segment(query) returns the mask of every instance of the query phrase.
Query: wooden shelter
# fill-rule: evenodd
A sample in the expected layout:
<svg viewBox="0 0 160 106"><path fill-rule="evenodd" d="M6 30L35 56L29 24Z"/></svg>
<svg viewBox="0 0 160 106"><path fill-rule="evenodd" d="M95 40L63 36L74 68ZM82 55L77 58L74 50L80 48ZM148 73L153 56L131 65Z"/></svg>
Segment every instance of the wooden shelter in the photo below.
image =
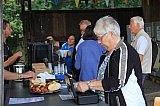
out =
<svg viewBox="0 0 160 106"><path fill-rule="evenodd" d="M110 15L114 17L119 22L121 29L121 35L125 37L125 41L127 38L126 25L128 25L131 17L134 16L138 15L143 17L146 23L151 22L160 21L160 0L147 0L145 1L149 1L150 4L149 4L145 2L142 3L142 8L136 8L116 9L96 10L79 10L67 11L63 10L53 11L32 11L31 8L31 0L24 0L22 1L28 1L28 5L29 11L25 11L24 6L23 4L22 7L22 11L21 18L23 22L24 34L25 51L27 51L27 42L43 42L47 39L45 39L48 35L52 35L55 39L60 41L64 41L66 40L66 36L70 33L75 33L78 38L80 34L79 29L79 22L83 19L87 19L91 21L93 26L95 24L96 20L103 16L108 15ZM0 88L0 93L3 94L3 77L0 80L2 86ZM1 50L1 57L2 58L3 50L2 47L2 43L0 44ZM0 101L1 99L1 105L3 105L3 99L2 94ZM3 76L3 72L4 71L2 71L0 71L0 75ZM1 70L2 70L3 65L1 63ZM2 2L0 8L1 11L2 6ZM1 42L2 40L2 33L1 35ZM0 60L2 61L0 62L3 63L3 59ZM1 19L2 21L2 17L0 17ZM2 23L1 26L2 28Z"/></svg>
<svg viewBox="0 0 160 106"><path fill-rule="evenodd" d="M48 10L42 11L36 11L31 9L31 0L27 0L28 2L28 10L30 11L25 11L24 6L23 4L22 7L22 11L21 18L23 22L24 33L24 37L25 51L27 51L27 42L43 42L47 39L45 38L49 35L52 35L56 40L61 41L66 41L66 36L71 33L72 33L76 34L76 38L80 37L79 24L79 22L83 19L87 19L91 21L93 26L95 24L96 20L97 20L101 17L106 15L110 15L114 17L118 22L120 24L121 30L121 36L124 36L126 41L127 40L127 36L126 25L128 25L131 17L137 15L143 17L146 23L150 22L159 21L160 19L160 12L158 11L160 7L159 6L160 2L159 0L155 1L150 0L150 4L149 4L145 2L142 3L142 8L130 8L116 9L96 10L60 10L46 11ZM26 0L22 1L25 2L25 1Z"/></svg>

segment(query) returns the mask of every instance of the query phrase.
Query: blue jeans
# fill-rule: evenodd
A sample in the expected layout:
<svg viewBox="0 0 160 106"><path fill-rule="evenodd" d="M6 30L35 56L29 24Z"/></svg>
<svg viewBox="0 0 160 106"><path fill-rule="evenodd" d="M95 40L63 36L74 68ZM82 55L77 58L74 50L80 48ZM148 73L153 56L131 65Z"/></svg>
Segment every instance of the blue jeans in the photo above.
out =
<svg viewBox="0 0 160 106"><path fill-rule="evenodd" d="M142 74L142 86L143 84L145 79L147 75L148 74Z"/></svg>
<svg viewBox="0 0 160 106"><path fill-rule="evenodd" d="M4 87L4 100L5 102L7 92L8 90L8 85L10 84L5 84Z"/></svg>

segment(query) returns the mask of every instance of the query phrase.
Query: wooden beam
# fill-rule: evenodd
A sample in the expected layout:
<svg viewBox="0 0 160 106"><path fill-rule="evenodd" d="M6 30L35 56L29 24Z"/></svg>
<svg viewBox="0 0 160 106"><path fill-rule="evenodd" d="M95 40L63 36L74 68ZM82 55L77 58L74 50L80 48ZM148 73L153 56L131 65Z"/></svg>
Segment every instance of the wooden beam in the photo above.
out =
<svg viewBox="0 0 160 106"><path fill-rule="evenodd" d="M2 2L0 2L0 15L1 13L0 18L0 34L1 32L0 37L0 77L1 75L0 80L0 95L1 93L0 100L0 106L3 106L4 104L4 74L3 61L3 52L4 54L3 45L3 37L2 33L3 35L2 30L3 26L2 28L3 23L2 25L3 21L2 23L2 14L3 16L2 9Z"/></svg>

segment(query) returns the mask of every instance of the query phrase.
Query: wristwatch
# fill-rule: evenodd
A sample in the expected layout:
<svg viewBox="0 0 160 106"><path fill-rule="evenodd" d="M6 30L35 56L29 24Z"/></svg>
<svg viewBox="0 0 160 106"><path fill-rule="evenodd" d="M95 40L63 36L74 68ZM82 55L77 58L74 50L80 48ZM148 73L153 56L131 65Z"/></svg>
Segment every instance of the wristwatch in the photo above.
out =
<svg viewBox="0 0 160 106"><path fill-rule="evenodd" d="M91 81L88 81L87 83L89 91L90 90L92 89L90 87Z"/></svg>

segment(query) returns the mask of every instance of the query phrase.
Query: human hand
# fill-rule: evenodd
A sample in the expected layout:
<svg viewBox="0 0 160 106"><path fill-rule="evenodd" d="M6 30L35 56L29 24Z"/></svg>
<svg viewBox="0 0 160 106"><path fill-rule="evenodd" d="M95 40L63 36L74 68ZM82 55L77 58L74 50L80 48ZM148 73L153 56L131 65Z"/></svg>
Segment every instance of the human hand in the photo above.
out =
<svg viewBox="0 0 160 106"><path fill-rule="evenodd" d="M88 87L87 82L78 82L74 84L74 88L77 88L78 91L83 92L87 91L88 89Z"/></svg>
<svg viewBox="0 0 160 106"><path fill-rule="evenodd" d="M28 71L24 73L22 73L22 78L31 78L35 79L36 78L36 74L32 71Z"/></svg>
<svg viewBox="0 0 160 106"><path fill-rule="evenodd" d="M59 46L59 41L58 44L56 40L55 42L55 40L52 36L48 36L46 39L51 41L49 42L55 45L53 46L57 46L57 43Z"/></svg>
<svg viewBox="0 0 160 106"><path fill-rule="evenodd" d="M72 57L72 52L69 51L67 52L68 56Z"/></svg>
<svg viewBox="0 0 160 106"><path fill-rule="evenodd" d="M51 41L54 40L52 36L48 36L49 37L45 38Z"/></svg>
<svg viewBox="0 0 160 106"><path fill-rule="evenodd" d="M18 59L18 57L22 57L22 53L23 52L19 51L14 54Z"/></svg>

